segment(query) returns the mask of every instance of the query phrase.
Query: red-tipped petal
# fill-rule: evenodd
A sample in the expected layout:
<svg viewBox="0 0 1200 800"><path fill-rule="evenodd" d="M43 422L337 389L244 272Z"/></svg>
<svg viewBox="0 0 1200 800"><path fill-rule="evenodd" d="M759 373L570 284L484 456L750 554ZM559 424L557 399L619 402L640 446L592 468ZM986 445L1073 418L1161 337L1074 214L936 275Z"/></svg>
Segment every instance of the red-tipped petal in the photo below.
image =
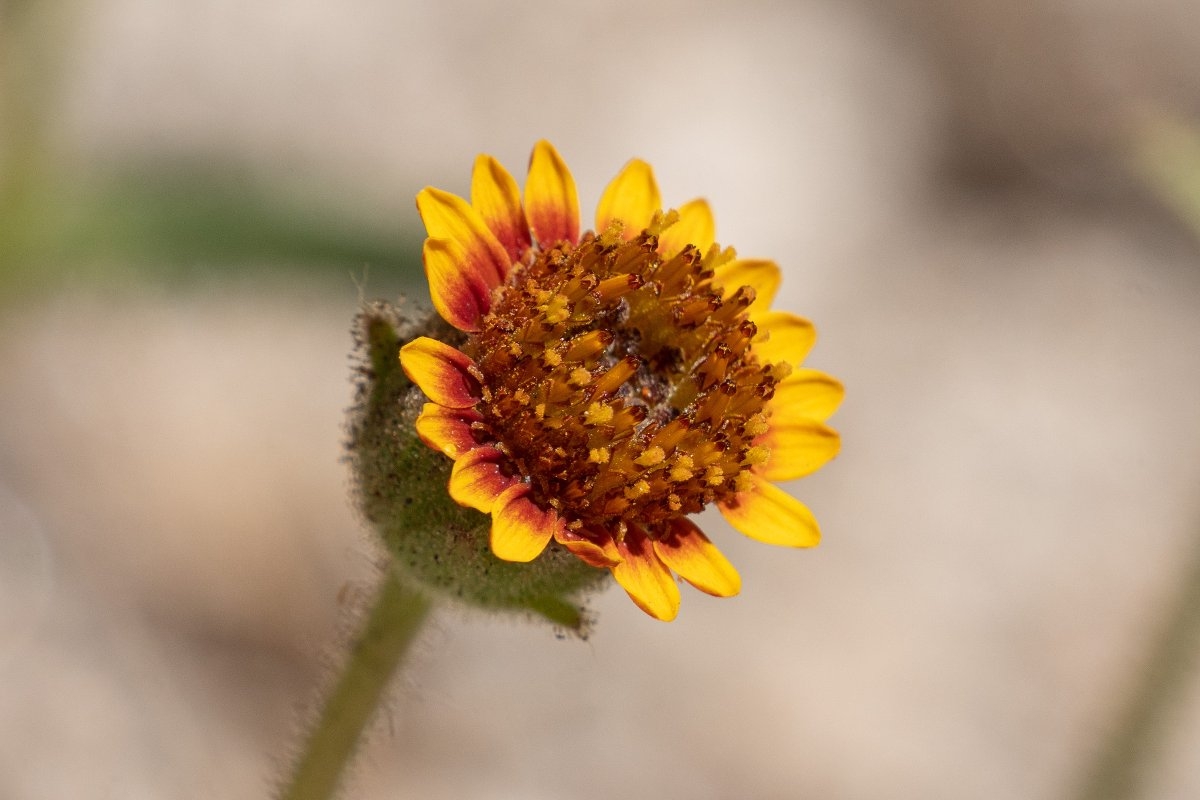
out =
<svg viewBox="0 0 1200 800"><path fill-rule="evenodd" d="M440 341L427 337L419 337L400 348L400 361L405 372L433 403L450 408L462 409L474 407L480 398L480 384L472 373L478 371L473 361L460 351Z"/></svg>
<svg viewBox="0 0 1200 800"><path fill-rule="evenodd" d="M752 316L767 311L782 281L781 269L772 261L756 259L736 259L715 269L714 282L724 288L726 297L744 285L752 287L756 294L755 301L748 307Z"/></svg>
<svg viewBox="0 0 1200 800"><path fill-rule="evenodd" d="M811 474L836 456L840 450L840 437L837 431L816 420L800 418L781 421L772 416L769 430L755 440L755 444L768 448L770 452L770 458L755 471L768 481L780 481L796 479Z"/></svg>
<svg viewBox="0 0 1200 800"><path fill-rule="evenodd" d="M753 473L749 473L754 486L749 490L736 494L732 500L718 504L720 512L735 529L747 536L763 543L791 547L812 547L820 543L820 532L815 518L807 507L781 489Z"/></svg>
<svg viewBox="0 0 1200 800"><path fill-rule="evenodd" d="M474 508L483 513L491 513L497 500L505 490L519 482L515 479L502 473L499 463L503 457L499 451L491 447L480 447L466 453L455 461L449 481L449 494L458 504Z"/></svg>
<svg viewBox="0 0 1200 800"><path fill-rule="evenodd" d="M534 235L540 245L547 248L562 240L577 244L579 235L579 206L574 179L561 157L550 143L543 140L536 144L532 153L524 197L526 215Z"/></svg>
<svg viewBox="0 0 1200 800"><path fill-rule="evenodd" d="M715 221L710 207L705 199L695 199L678 208L679 220L665 230L659 238L659 251L668 258L678 253L688 244L695 245L703 256L715 241Z"/></svg>
<svg viewBox="0 0 1200 800"><path fill-rule="evenodd" d="M596 213L596 230L598 234L604 232L614 219L623 222L622 236L627 240L638 234L649 225L654 214L660 210L662 205L661 195L650 165L639 159L632 159L609 184L600 198Z"/></svg>
<svg viewBox="0 0 1200 800"><path fill-rule="evenodd" d="M671 621L677 616L680 599L679 589L667 567L658 556L646 534L635 526L630 526L623 540L617 543L617 549L623 561L612 568L612 575L636 604L649 615L661 621Z"/></svg>
<svg viewBox="0 0 1200 800"><path fill-rule="evenodd" d="M529 228L522 205L519 188L510 173L493 157L481 154L476 160L473 171L471 193L472 205L506 251L511 262L517 263L532 243Z"/></svg>
<svg viewBox="0 0 1200 800"><path fill-rule="evenodd" d="M592 566L602 568L611 568L622 562L612 537L605 533L583 533L564 529L555 535L556 540L578 558Z"/></svg>
<svg viewBox="0 0 1200 800"><path fill-rule="evenodd" d="M483 420L482 414L472 409L452 409L433 403L426 403L415 422L416 432L426 444L452 458L456 459L479 446L472 433L471 424Z"/></svg>
<svg viewBox="0 0 1200 800"><path fill-rule="evenodd" d="M541 554L552 537L566 526L561 517L554 510L543 510L527 498L530 490L527 484L519 483L506 489L497 497L492 511L493 519L490 536L490 543L493 554L502 560L516 562L529 562Z"/></svg>
<svg viewBox="0 0 1200 800"><path fill-rule="evenodd" d="M430 239L450 239L462 248L463 258L462 270L475 273L490 286L496 286L505 279L511 264L508 254L476 210L463 199L451 193L432 187L427 187L417 194L416 203Z"/></svg>
<svg viewBox="0 0 1200 800"><path fill-rule="evenodd" d="M816 370L803 368L795 370L779 383L770 402L772 425L788 425L801 418L823 422L835 413L844 398L844 387L836 378Z"/></svg>
<svg viewBox="0 0 1200 800"><path fill-rule="evenodd" d="M768 311L754 315L753 320L760 332L759 337L753 344L754 351L761 361L770 363L783 362L796 366L805 359L816 341L816 331L812 323L805 319L790 313L781 311Z"/></svg>
<svg viewBox="0 0 1200 800"><path fill-rule="evenodd" d="M498 285L480 271L471 268L472 262L468 259L460 245L453 240L428 238L423 246L423 260L433 305L440 316L459 330L470 332L478 330L479 319L489 310L491 301L491 289Z"/></svg>
<svg viewBox="0 0 1200 800"><path fill-rule="evenodd" d="M656 553L667 566L696 588L711 595L722 597L734 596L740 592L741 580L735 568L699 529L690 521L684 518L674 518L669 521L666 535L654 540L653 546Z"/></svg>

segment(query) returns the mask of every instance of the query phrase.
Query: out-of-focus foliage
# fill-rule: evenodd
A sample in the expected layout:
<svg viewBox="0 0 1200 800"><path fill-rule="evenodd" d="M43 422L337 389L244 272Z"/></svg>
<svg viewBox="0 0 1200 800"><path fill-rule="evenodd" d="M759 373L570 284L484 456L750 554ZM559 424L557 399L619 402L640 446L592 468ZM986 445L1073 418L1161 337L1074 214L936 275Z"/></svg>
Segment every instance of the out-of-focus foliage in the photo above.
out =
<svg viewBox="0 0 1200 800"><path fill-rule="evenodd" d="M1140 171L1149 182L1153 191L1165 202L1200 236L1200 127L1171 116L1154 116L1146 123L1137 144L1135 156Z"/></svg>
<svg viewBox="0 0 1200 800"><path fill-rule="evenodd" d="M321 209L317 203L261 188L224 165L194 164L140 165L84 185L55 189L35 184L19 195L7 197L0 214L0 289L18 291L80 274L98 278L130 271L166 279L186 278L262 265L310 270L371 271L372 277L413 274L416 248L399 230L383 231L337 210Z"/></svg>

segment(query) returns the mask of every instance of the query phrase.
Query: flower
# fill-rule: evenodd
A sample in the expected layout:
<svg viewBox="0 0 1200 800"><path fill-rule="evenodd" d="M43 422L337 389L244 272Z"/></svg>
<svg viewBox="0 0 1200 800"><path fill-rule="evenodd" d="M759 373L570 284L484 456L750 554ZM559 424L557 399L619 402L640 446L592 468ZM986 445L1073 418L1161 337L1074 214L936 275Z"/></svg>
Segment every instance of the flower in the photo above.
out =
<svg viewBox="0 0 1200 800"><path fill-rule="evenodd" d="M843 398L842 384L822 372L798 368L816 339L811 323L792 314L767 309L782 277L772 261L744 259L714 244L714 222L707 202L697 199L665 213L651 166L635 158L609 183L598 204L594 232L581 233L574 179L554 147L542 140L533 149L523 198L512 176L492 157L480 154L474 165L470 201L429 186L417 195L417 206L428 232L422 254L435 311L460 333L450 343L422 336L400 348L401 365L429 399L415 425L421 440L454 460L448 488L454 501L491 515L490 548L499 559L523 563L537 558L552 540L595 567L607 568L639 607L661 621L675 618L681 596L672 572L707 594L730 597L741 591L738 572L688 517L713 503L736 530L764 543L796 547L816 546L820 529L807 507L773 484L812 473L839 452L839 434L825 424Z"/></svg>

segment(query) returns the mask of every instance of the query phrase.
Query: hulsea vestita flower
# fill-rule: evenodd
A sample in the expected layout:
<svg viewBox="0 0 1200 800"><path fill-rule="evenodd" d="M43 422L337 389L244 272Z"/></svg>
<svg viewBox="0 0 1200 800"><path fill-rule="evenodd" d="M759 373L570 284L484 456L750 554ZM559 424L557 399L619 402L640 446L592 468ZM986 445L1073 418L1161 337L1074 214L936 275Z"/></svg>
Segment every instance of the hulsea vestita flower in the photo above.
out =
<svg viewBox="0 0 1200 800"><path fill-rule="evenodd" d="M714 221L707 202L697 199L665 213L650 165L631 160L605 189L597 207L594 230L582 233L574 179L555 149L543 140L533 150L523 196L512 176L495 159L483 154L475 161L470 202L430 186L417 195L417 206L428 232L422 253L434 308L461 336L452 344L421 336L400 349L403 369L429 399L415 425L422 441L454 460L448 490L454 501L491 515L490 547L498 558L522 563L537 558L552 539L594 567L607 568L638 606L661 621L675 618L681 596L672 572L709 595L732 596L740 591L740 575L689 517L713 503L737 531L767 544L809 548L820 541L819 527L807 507L773 484L812 473L839 452L839 435L826 424L844 396L841 383L824 373L799 367L816 339L809 321L769 307L782 275L772 261L741 258L714 243Z"/></svg>

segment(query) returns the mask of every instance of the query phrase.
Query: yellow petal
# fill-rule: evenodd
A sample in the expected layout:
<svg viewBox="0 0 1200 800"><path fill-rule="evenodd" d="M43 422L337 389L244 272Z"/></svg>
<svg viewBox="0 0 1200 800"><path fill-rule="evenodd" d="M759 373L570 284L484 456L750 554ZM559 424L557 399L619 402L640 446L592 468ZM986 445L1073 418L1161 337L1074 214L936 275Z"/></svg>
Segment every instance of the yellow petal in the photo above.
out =
<svg viewBox="0 0 1200 800"><path fill-rule="evenodd" d="M636 604L649 615L661 621L671 621L677 616L680 599L679 588L673 579L670 571L655 552L647 536L634 526L630 526L623 541L617 543L617 549L623 560L611 569L613 576Z"/></svg>
<svg viewBox="0 0 1200 800"><path fill-rule="evenodd" d="M449 239L461 247L464 258L463 269L475 272L493 287L505 279L511 264L508 254L476 210L463 199L455 195L433 187L427 187L417 194L416 203L429 237L435 239Z"/></svg>
<svg viewBox="0 0 1200 800"><path fill-rule="evenodd" d="M653 541L654 550L667 566L699 590L718 597L734 596L740 592L741 580L735 568L699 529L690 521L685 518L673 518L668 524L667 535Z"/></svg>
<svg viewBox="0 0 1200 800"><path fill-rule="evenodd" d="M497 284L493 279L490 269L484 270L476 269L479 265L468 258L460 245L453 240L427 238L423 248L423 261L434 308L442 318L458 329L469 332L478 330L479 319L490 309L491 291Z"/></svg>
<svg viewBox="0 0 1200 800"><path fill-rule="evenodd" d="M695 199L678 208L679 220L663 232L659 239L659 251L668 258L678 253L688 244L695 245L703 256L715 241L715 224L712 211L705 199Z"/></svg>
<svg viewBox="0 0 1200 800"><path fill-rule="evenodd" d="M748 308L754 320L769 308L782 281L781 271L777 264L769 260L749 259L736 259L715 269L714 283L724 288L724 295L728 297L741 286L751 286L756 292L755 300Z"/></svg>
<svg viewBox="0 0 1200 800"><path fill-rule="evenodd" d="M473 171L471 193L472 205L507 253L511 262L518 262L531 244L529 228L521 202L520 192L516 182L508 171L493 156L481 155L476 159Z"/></svg>
<svg viewBox="0 0 1200 800"><path fill-rule="evenodd" d="M661 209L661 197L651 166L638 158L627 163L621 171L608 185L601 197L596 210L596 234L603 233L614 220L619 220L624 224L622 235L625 240L633 238L648 226L655 212Z"/></svg>
<svg viewBox="0 0 1200 800"><path fill-rule="evenodd" d="M483 513L490 513L500 495L519 481L502 473L499 463L504 456L494 448L484 446L470 451L456 460L452 469L448 487L450 496L461 505L473 508Z"/></svg>
<svg viewBox="0 0 1200 800"><path fill-rule="evenodd" d="M565 528L565 523L554 510L542 510L527 498L531 488L526 484L518 483L505 490L496 498L492 513L493 517L490 536L490 543L493 554L500 559L513 562L529 562L541 554L553 535L559 530Z"/></svg>
<svg viewBox="0 0 1200 800"><path fill-rule="evenodd" d="M568 530L564 527L561 531L555 533L555 537L558 542L587 564L595 567L610 568L619 564L622 560L611 537L607 535L584 533Z"/></svg>
<svg viewBox="0 0 1200 800"><path fill-rule="evenodd" d="M408 376L433 403L450 408L462 409L474 407L480 398L480 386L473 374L478 369L470 358L456 349L440 341L427 337L419 337L400 348L400 359L402 367Z"/></svg>
<svg viewBox="0 0 1200 800"><path fill-rule="evenodd" d="M574 179L558 153L550 143L543 140L534 145L524 194L526 215L533 233L540 245L546 249L561 241L577 243L579 234L579 206Z"/></svg>
<svg viewBox="0 0 1200 800"><path fill-rule="evenodd" d="M806 419L824 422L838 409L844 397L844 388L840 381L820 371L799 367L776 385L774 394L769 403L771 411L771 425L788 425L799 419Z"/></svg>
<svg viewBox="0 0 1200 800"><path fill-rule="evenodd" d="M816 341L816 331L811 322L793 314L781 311L767 311L753 317L754 323L758 326L760 334L753 344L753 351L761 361L771 363L784 362L794 366L800 364L807 356Z"/></svg>
<svg viewBox="0 0 1200 800"><path fill-rule="evenodd" d="M764 478L771 481L791 480L811 474L837 455L840 450L840 436L835 430L816 420L801 418L780 422L773 416L769 422L770 428L766 433L756 439L754 443L770 449L770 458L756 470Z"/></svg>
<svg viewBox="0 0 1200 800"><path fill-rule="evenodd" d="M753 539L768 544L791 547L812 547L820 543L820 530L810 510L803 504L781 489L753 473L749 473L754 486L749 490L736 494L731 501L719 503L718 507L724 517L736 530Z"/></svg>
<svg viewBox="0 0 1200 800"><path fill-rule="evenodd" d="M456 459L479 446L471 430L471 423L483 420L482 414L472 409L450 409L434 403L426 403L415 422L416 432L426 444L452 458Z"/></svg>

